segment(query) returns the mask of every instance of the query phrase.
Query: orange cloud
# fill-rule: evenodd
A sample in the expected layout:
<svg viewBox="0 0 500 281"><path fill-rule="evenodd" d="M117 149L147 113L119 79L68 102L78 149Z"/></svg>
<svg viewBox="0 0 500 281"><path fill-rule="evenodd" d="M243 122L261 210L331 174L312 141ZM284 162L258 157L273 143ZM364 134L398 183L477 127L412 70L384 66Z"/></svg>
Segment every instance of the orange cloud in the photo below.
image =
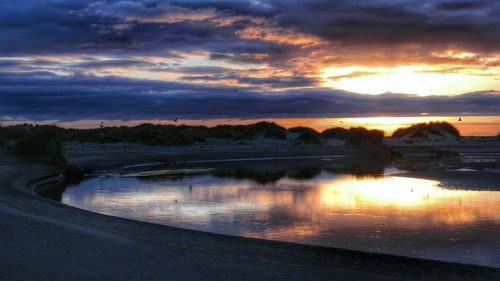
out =
<svg viewBox="0 0 500 281"><path fill-rule="evenodd" d="M323 41L318 37L311 35L303 34L296 31L292 29L281 28L275 27L261 27L251 26L238 31L236 31L236 35L242 39L249 40L257 40L273 42L280 44L292 45L311 46L316 45L323 44Z"/></svg>

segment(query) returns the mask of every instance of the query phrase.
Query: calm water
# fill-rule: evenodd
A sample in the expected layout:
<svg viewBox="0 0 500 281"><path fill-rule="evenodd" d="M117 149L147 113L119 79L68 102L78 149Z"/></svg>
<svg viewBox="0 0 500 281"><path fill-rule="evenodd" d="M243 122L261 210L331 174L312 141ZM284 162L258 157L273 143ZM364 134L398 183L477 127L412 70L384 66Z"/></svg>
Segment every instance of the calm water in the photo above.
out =
<svg viewBox="0 0 500 281"><path fill-rule="evenodd" d="M100 213L150 222L218 233L360 250L500 267L500 191L453 190L442 188L439 182L422 179L400 177L390 173L390 169L376 176L357 176L322 167L304 168L297 166L281 168L276 164L253 167L241 167L234 169L169 170L149 177L147 172L125 176L90 178L83 181L78 185L67 188L62 197L63 203Z"/></svg>

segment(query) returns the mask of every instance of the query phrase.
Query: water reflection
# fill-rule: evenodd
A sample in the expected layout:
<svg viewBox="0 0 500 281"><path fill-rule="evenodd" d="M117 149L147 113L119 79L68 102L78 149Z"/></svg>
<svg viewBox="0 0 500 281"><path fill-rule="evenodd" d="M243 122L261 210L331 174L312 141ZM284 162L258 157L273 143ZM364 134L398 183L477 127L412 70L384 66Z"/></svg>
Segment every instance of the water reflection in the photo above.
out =
<svg viewBox="0 0 500 281"><path fill-rule="evenodd" d="M283 167L275 164L263 163L255 167L223 168L204 174L186 174L181 177L158 176L153 178L124 177L92 178L66 190L61 201L67 204L102 213L152 222L228 234L330 246L485 265L500 267L500 191L449 190L441 187L438 181L401 177L380 173L375 176L331 173L342 168L337 167L295 166Z"/></svg>

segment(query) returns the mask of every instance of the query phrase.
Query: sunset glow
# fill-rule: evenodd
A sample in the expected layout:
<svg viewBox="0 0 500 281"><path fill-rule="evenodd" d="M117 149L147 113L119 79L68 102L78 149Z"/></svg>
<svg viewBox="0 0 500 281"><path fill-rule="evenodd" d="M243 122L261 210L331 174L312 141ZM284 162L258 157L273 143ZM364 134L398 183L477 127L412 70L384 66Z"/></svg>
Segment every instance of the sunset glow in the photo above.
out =
<svg viewBox="0 0 500 281"><path fill-rule="evenodd" d="M7 124L13 120L28 120L42 124L53 122L66 126L83 123L87 120L105 120L109 123L136 123L142 120L155 120L161 124L177 118L185 123L218 124L217 120L240 123L250 120L279 120L283 123L324 128L324 119L391 131L399 124L420 120L443 120L442 116L450 116L449 122L458 116L468 116L465 120L478 119L473 116L497 116L500 109L500 53L497 31L500 27L493 2L457 4L448 1L422 2L367 1L293 1L284 5L271 1L143 1L84 1L30 0L28 12L9 0L0 3L0 10L4 11L0 34L0 123ZM480 126L490 126L472 130L468 123L456 124L466 129L465 134L496 135L496 119L481 118ZM408 120L406 116L422 116L425 112L430 118ZM356 117L377 118L360 122ZM380 117L396 119L379 123Z"/></svg>
<svg viewBox="0 0 500 281"><path fill-rule="evenodd" d="M460 116L417 116L415 117L362 117L338 119L330 121L330 124L341 123L344 127L359 126L365 127L371 129L379 129L384 131L389 134L399 128L409 126L416 123L428 122L445 121L450 123L459 129L462 135L466 136L477 135L475 136L492 135L496 135L500 130L500 116L470 116L464 117L459 120Z"/></svg>
<svg viewBox="0 0 500 281"><path fill-rule="evenodd" d="M67 0L0 0L0 221L8 227L0 227L0 279L11 280L272 280L402 280L425 279L462 281L500 279L500 239L500 0Z"/></svg>
<svg viewBox="0 0 500 281"><path fill-rule="evenodd" d="M400 66L391 68L381 67L359 67L355 66L345 67L334 67L323 69L321 73L325 86L348 91L368 94L397 93L403 93L419 95L435 95L439 94L450 95L461 93L477 91L485 89L500 89L500 71L497 69L486 69L486 71L472 67L467 67L458 71L453 70L456 66L409 65L411 66Z"/></svg>

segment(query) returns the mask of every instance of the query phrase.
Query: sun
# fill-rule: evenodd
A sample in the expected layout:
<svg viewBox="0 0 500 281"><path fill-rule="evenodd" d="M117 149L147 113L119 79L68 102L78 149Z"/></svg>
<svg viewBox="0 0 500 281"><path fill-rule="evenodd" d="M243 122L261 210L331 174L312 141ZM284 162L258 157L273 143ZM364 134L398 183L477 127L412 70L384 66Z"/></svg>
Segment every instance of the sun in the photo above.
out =
<svg viewBox="0 0 500 281"><path fill-rule="evenodd" d="M442 66L412 65L407 66L389 67L368 67L360 66L338 67L331 67L325 68L320 71L320 76L323 81L323 86L359 93L368 94L399 93L421 95L450 95L483 90L488 89L500 89L500 81L494 73L483 73L480 75L473 69L456 72L451 70L451 67Z"/></svg>

